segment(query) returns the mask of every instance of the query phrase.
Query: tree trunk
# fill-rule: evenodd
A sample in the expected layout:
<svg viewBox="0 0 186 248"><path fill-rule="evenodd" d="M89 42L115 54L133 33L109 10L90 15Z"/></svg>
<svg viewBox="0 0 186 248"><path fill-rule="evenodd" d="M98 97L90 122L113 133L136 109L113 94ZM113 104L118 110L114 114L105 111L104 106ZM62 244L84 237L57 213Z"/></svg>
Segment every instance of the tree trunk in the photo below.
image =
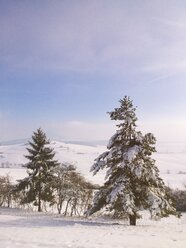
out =
<svg viewBox="0 0 186 248"><path fill-rule="evenodd" d="M65 211L64 215L66 216L67 214L68 206L71 200L71 198L69 198L67 202Z"/></svg>
<svg viewBox="0 0 186 248"><path fill-rule="evenodd" d="M39 186L38 199L38 212L42 212L41 207L41 184L39 181Z"/></svg>
<svg viewBox="0 0 186 248"><path fill-rule="evenodd" d="M131 225L136 226L136 214L132 215L129 215L130 226Z"/></svg>
<svg viewBox="0 0 186 248"><path fill-rule="evenodd" d="M11 198L11 193L8 194L7 205L8 209L10 206L11 200L12 196Z"/></svg>
<svg viewBox="0 0 186 248"><path fill-rule="evenodd" d="M74 212L74 215L76 215L76 211L77 199L74 199L73 206L72 204L71 212L70 216L72 217Z"/></svg>
<svg viewBox="0 0 186 248"><path fill-rule="evenodd" d="M65 200L61 199L60 199L57 205L58 214L61 214L62 207L63 205L63 201Z"/></svg>
<svg viewBox="0 0 186 248"><path fill-rule="evenodd" d="M41 207L41 200L39 196L38 205L38 212L42 212Z"/></svg>

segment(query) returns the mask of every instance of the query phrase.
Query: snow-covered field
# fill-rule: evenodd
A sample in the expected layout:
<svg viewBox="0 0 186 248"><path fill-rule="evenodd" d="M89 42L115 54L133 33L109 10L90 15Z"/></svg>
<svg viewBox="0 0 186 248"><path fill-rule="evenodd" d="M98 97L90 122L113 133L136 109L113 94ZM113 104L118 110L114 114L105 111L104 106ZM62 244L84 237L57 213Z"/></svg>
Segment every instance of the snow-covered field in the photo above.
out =
<svg viewBox="0 0 186 248"><path fill-rule="evenodd" d="M186 215L183 215L181 219L174 217L165 218L159 221L153 221L146 217L138 221L137 226L133 227L124 222L115 222L110 220L98 219L93 219L95 220L65 218L55 215L40 213L27 212L19 209L14 209L0 208L0 247L5 248L38 248L42 247L55 248L131 248L137 248L141 247L146 248L185 248L186 244Z"/></svg>
<svg viewBox="0 0 186 248"><path fill-rule="evenodd" d="M55 248L141 248L186 248L186 213L179 219L174 216L156 221L150 220L146 213L142 219L138 220L135 227L129 226L127 222L101 218L84 219L64 218L63 216L47 213L39 213L29 212L25 210L17 209L0 208L0 248L38 248L42 247ZM186 144L161 144L158 148L158 152L154 156L162 177L168 185L174 188L178 187L182 188L186 178L186 153L184 148ZM78 170L89 180L95 183L99 183L103 182L104 176L104 172L99 174L94 177L89 172L90 167L96 157L107 148L103 146L90 146L70 144L66 144L61 142L53 141L52 146L56 153L56 158L61 162L67 162L75 164ZM0 145L0 165L4 168L0 168L0 175L10 174L14 183L18 179L26 177L26 170L20 166L27 162L25 158L27 144L17 144L15 145Z"/></svg>
<svg viewBox="0 0 186 248"><path fill-rule="evenodd" d="M158 152L153 155L156 160L156 164L160 171L161 176L164 180L166 184L173 188L183 188L183 185L186 181L186 143L161 143L157 145L157 150ZM62 142L56 141L52 141L51 145L54 149L56 153L56 158L61 162L68 162L74 164L77 168L86 178L92 182L97 183L102 183L105 175L104 171L99 173L93 177L89 170L95 159L98 155L106 150L106 146L93 146L73 144L67 144ZM8 172L12 178L14 182L18 179L23 179L26 175L26 170L20 166L28 161L24 157L27 151L26 150L27 145L23 144L7 145L0 145L0 167L5 167L0 169L0 175L6 175Z"/></svg>

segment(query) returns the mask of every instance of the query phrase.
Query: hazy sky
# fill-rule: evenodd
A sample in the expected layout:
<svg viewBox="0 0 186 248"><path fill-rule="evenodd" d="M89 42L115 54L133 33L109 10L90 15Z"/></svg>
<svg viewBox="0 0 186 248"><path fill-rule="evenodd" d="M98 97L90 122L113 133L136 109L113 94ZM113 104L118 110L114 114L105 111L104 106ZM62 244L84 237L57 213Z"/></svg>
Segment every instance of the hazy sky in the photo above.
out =
<svg viewBox="0 0 186 248"><path fill-rule="evenodd" d="M159 141L186 141L186 1L182 0L87 0L0 0L0 141L4 140L30 137L33 131L38 127L42 127L49 137L59 139L107 139L113 134L115 123L109 119L107 111L111 111L118 106L118 100L129 94L135 106L138 106L137 111L139 130L146 132L153 132Z"/></svg>

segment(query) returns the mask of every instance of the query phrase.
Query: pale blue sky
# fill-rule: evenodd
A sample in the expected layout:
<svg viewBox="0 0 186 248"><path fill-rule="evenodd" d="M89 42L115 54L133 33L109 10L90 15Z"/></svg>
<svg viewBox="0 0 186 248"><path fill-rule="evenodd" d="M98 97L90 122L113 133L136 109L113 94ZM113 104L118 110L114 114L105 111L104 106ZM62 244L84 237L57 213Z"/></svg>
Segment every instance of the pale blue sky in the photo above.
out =
<svg viewBox="0 0 186 248"><path fill-rule="evenodd" d="M186 141L186 1L160 0L144 0L138 1L118 0L56 0L52 1L46 0L0 0L0 137L0 141L5 140L29 137L36 128L42 127L52 139L108 139L114 130L112 122L106 112L118 107L118 100L126 95L130 96L138 107L137 112L139 128L147 132L153 132L158 139L164 141Z"/></svg>

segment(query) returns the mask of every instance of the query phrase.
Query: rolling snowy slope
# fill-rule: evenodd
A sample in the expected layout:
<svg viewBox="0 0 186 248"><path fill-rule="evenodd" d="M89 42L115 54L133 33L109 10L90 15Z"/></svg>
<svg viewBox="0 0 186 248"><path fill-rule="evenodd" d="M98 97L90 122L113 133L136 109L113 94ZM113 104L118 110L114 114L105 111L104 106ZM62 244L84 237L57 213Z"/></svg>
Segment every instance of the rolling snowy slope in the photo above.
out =
<svg viewBox="0 0 186 248"><path fill-rule="evenodd" d="M160 171L161 177L165 180L166 184L174 188L178 187L181 188L183 187L183 183L186 182L186 143L161 143L157 145L157 150L158 152L153 155L156 160L156 164ZM104 171L99 173L93 177L89 170L95 159L98 155L106 150L106 146L96 146L86 145L70 144L57 141L52 141L51 145L56 153L56 158L61 162L66 162L74 164L81 173L89 180L95 183L102 183L104 179ZM28 145L24 143L19 144L7 145L0 145L0 175L10 174L14 181L22 178L26 176L26 170L22 168L22 164L25 164L27 161L24 156L27 153L26 148Z"/></svg>

